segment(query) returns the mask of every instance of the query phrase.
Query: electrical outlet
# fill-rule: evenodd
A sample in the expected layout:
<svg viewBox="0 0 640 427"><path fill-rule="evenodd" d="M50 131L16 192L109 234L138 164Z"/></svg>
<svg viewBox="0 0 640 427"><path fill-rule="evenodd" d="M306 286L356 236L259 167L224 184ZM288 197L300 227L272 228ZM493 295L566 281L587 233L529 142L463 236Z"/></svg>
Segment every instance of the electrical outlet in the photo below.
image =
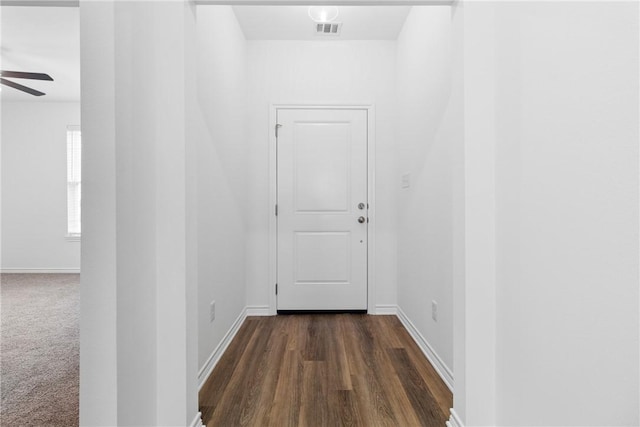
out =
<svg viewBox="0 0 640 427"><path fill-rule="evenodd" d="M401 186L403 188L408 188L410 187L411 175L410 173L406 173L402 175Z"/></svg>
<svg viewBox="0 0 640 427"><path fill-rule="evenodd" d="M438 320L438 303L434 300L432 300L432 318L436 323Z"/></svg>
<svg viewBox="0 0 640 427"><path fill-rule="evenodd" d="M213 322L215 319L215 300L210 303L210 322Z"/></svg>

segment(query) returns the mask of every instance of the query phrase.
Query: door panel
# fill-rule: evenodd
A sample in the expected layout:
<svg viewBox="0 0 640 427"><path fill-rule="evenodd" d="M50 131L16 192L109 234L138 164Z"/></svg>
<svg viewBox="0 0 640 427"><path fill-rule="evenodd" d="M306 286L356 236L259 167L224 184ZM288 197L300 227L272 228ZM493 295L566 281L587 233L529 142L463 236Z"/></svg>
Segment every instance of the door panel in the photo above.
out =
<svg viewBox="0 0 640 427"><path fill-rule="evenodd" d="M278 109L279 132L277 146L278 218L278 310L329 310L348 309L361 310L367 308L367 222L358 222L359 217L367 218L367 112L363 110L327 110ZM361 202L366 208L358 209Z"/></svg>
<svg viewBox="0 0 640 427"><path fill-rule="evenodd" d="M307 212L311 213L346 212L350 203L350 162L349 123L294 123L293 148L295 153L294 166L295 170L294 199L296 213Z"/></svg>
<svg viewBox="0 0 640 427"><path fill-rule="evenodd" d="M350 283L351 259L351 237L349 232L296 232L294 253L295 259L294 284L346 284Z"/></svg>

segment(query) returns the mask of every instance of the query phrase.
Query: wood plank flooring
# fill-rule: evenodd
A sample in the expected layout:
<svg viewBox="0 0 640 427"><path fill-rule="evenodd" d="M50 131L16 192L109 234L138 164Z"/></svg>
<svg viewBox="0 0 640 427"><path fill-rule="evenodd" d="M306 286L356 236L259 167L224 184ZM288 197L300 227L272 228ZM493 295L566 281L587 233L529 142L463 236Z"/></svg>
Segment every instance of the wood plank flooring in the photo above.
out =
<svg viewBox="0 0 640 427"><path fill-rule="evenodd" d="M323 427L344 426L443 427L453 402L451 393L395 316L375 316L352 314L318 314L314 315L287 315L247 318L234 339L200 392L199 400L204 422L207 427L264 426L284 427L289 426Z"/></svg>

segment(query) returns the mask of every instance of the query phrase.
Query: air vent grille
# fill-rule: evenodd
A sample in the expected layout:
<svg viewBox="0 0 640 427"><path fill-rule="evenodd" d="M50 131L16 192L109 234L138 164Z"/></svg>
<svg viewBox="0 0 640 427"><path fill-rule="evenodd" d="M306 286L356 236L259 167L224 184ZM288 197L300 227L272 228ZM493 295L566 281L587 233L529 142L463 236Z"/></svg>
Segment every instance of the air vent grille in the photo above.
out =
<svg viewBox="0 0 640 427"><path fill-rule="evenodd" d="M342 28L342 23L315 23L315 32L317 36L325 37L328 36L339 36Z"/></svg>

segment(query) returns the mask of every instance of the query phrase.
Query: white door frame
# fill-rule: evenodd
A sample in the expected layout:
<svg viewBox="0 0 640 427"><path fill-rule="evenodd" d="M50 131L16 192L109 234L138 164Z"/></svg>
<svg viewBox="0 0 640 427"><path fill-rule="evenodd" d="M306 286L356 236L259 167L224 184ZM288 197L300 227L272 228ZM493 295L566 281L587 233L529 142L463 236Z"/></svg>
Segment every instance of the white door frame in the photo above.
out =
<svg viewBox="0 0 640 427"><path fill-rule="evenodd" d="M270 214L269 229L269 314L277 315L277 301L275 291L275 285L277 281L277 218L275 214L275 207L277 200L277 156L275 128L278 109L355 110L363 110L367 112L367 194L369 206L368 215L369 216L367 246L367 306L368 314L376 314L375 259L376 211L375 191L375 104L359 104L337 105L298 103L286 104L272 103L270 107L269 128L269 209Z"/></svg>

